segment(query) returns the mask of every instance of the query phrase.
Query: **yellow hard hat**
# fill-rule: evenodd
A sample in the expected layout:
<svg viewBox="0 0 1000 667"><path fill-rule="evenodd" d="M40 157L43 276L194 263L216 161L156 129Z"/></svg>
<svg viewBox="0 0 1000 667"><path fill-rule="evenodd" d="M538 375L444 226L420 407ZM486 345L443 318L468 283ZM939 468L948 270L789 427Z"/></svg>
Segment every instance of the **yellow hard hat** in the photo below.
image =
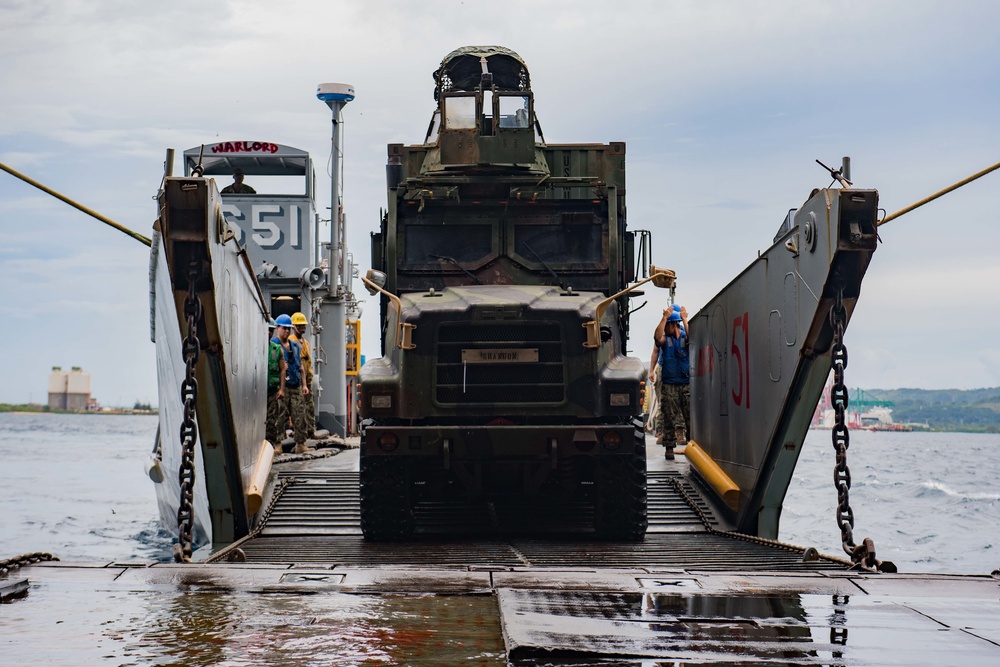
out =
<svg viewBox="0 0 1000 667"><path fill-rule="evenodd" d="M291 320L293 325L307 325L307 319L304 314L300 312L297 312L292 315Z"/></svg>

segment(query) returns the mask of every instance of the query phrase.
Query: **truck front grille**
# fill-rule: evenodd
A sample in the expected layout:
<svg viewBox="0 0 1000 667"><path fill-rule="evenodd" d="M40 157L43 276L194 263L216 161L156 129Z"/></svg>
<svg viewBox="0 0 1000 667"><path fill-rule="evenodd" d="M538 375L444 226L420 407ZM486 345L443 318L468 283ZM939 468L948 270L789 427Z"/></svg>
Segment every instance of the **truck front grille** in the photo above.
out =
<svg viewBox="0 0 1000 667"><path fill-rule="evenodd" d="M559 404L565 399L565 389L561 331L558 323L544 322L504 323L475 324L463 323L443 323L439 326L437 360L435 377L437 401L442 404L480 405L544 404ZM463 363L462 351L479 349L499 350L538 349L538 362L479 363Z"/></svg>

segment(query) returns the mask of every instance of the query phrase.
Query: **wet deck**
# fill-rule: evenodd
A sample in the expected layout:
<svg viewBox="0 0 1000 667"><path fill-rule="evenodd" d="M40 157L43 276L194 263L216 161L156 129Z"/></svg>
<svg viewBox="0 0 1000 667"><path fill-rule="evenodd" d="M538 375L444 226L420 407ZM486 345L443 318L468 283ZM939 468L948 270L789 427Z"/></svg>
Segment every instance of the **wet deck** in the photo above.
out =
<svg viewBox="0 0 1000 667"><path fill-rule="evenodd" d="M714 531L696 486L679 486L686 463L662 461L662 450L650 445L650 531L641 543L598 542L570 529L554 536L509 533L504 512L467 506L444 516L440 508L426 508L422 532L407 544L364 543L358 527L356 452L281 466L281 475L291 478L259 535L239 546L248 562L181 565L169 563L43 563L21 568L0 579L11 595L0 608L0 664L181 664L190 665L313 664L647 665L654 661L693 664L914 665L1000 664L1000 579L987 576L867 574L850 571L833 559L804 561L801 549L737 538ZM455 525L476 528L460 537L449 533Z"/></svg>
<svg viewBox="0 0 1000 667"><path fill-rule="evenodd" d="M648 665L651 659L696 664L887 665L997 664L1000 660L1000 581L991 577L864 574L848 572L705 572L653 567L515 567L485 570L464 566L379 567L237 564L44 563L16 570L9 579L30 581L28 592L0 606L0 662L14 664L82 665L117 664L253 665L258 664L307 665L323 664Z"/></svg>

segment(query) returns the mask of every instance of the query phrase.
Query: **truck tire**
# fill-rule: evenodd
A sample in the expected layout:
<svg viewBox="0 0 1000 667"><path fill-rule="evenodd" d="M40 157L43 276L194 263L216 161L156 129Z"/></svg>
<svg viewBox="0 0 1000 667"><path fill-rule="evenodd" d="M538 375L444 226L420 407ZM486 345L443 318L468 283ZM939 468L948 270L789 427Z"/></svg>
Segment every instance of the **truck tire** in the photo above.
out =
<svg viewBox="0 0 1000 667"><path fill-rule="evenodd" d="M648 525L645 438L644 427L641 420L635 420L633 451L631 456L613 456L602 462L599 469L595 513L595 531L600 538L611 540L638 541L643 539Z"/></svg>
<svg viewBox="0 0 1000 667"><path fill-rule="evenodd" d="M366 540L379 541L389 541L405 539L412 534L414 527L414 515L407 461L404 457L368 456L362 450L360 458L360 515L362 531Z"/></svg>

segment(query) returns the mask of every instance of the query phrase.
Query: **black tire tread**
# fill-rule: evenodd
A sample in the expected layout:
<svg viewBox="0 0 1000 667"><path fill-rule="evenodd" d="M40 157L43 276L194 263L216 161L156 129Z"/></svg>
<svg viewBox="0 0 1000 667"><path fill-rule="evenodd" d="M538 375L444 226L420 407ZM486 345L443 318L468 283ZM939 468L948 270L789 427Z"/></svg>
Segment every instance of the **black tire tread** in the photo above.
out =
<svg viewBox="0 0 1000 667"><path fill-rule="evenodd" d="M632 455L611 457L602 463L598 472L598 484L595 514L595 530L599 538L611 540L638 541L643 539L648 525L645 438L644 428L641 420L634 420L634 438Z"/></svg>
<svg viewBox="0 0 1000 667"><path fill-rule="evenodd" d="M362 531L366 540L379 541L393 541L405 539L413 533L415 522L407 462L404 457L366 455L362 450L360 460L360 515Z"/></svg>

